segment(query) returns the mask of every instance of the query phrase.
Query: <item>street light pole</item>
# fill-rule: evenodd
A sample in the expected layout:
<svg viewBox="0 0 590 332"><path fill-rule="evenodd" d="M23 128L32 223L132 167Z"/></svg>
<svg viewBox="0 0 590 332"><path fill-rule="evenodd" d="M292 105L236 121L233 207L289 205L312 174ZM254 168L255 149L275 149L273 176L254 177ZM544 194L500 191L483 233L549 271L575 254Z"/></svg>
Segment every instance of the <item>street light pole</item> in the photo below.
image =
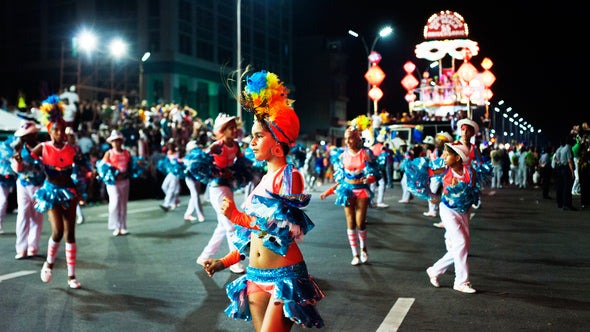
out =
<svg viewBox="0 0 590 332"><path fill-rule="evenodd" d="M359 34L352 30L348 30L348 34L356 38L360 37L361 40L366 53L367 63L367 70L371 69L371 62L369 59L369 55L373 52L376 45L380 38L388 37L393 31L392 27L387 26L380 31L378 35L374 39L370 49L369 49L365 40L363 36ZM367 83L367 99L366 114L370 114L371 103L368 94L371 89L370 83ZM374 111L377 112L377 110Z"/></svg>

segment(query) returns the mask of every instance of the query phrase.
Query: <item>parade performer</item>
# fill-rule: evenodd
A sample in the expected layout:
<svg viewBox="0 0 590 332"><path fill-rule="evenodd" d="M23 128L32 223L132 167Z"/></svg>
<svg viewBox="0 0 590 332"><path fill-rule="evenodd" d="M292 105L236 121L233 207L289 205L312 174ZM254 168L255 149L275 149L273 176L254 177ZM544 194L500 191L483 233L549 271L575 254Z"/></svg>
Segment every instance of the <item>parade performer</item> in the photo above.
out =
<svg viewBox="0 0 590 332"><path fill-rule="evenodd" d="M433 149L429 151L428 156L431 162L433 162L438 159L442 158L444 151L446 143L450 143L453 141L452 137L449 133L445 132L441 132L436 135L435 141L436 145ZM426 216L431 217L438 217L438 205L436 200L428 200L429 211L422 213ZM437 194L440 190L441 186L440 177L432 177L430 184L430 188L431 192ZM437 227L441 227L443 223L435 223L434 225Z"/></svg>
<svg viewBox="0 0 590 332"><path fill-rule="evenodd" d="M356 126L353 119L353 124L345 130L344 140L347 148L342 152L333 154L331 158L334 168L336 184L320 195L321 200L334 193L338 194L335 204L344 206L347 225L347 234L353 257L351 264L356 265L368 262L366 220L367 208L371 204L374 195L370 188L370 184L376 181L376 169L373 156L370 150L362 148L360 133L364 128ZM357 242L357 228L358 230L358 244L360 244L360 258Z"/></svg>
<svg viewBox="0 0 590 332"><path fill-rule="evenodd" d="M32 157L31 150L38 145L37 140L37 134L41 129L32 121L22 121L18 129L14 134L17 139L13 142L14 154L11 161L12 167L18 178L16 182L17 194L17 203L18 209L16 223L16 245L15 243L16 254L15 259L21 259L29 256L33 256L37 255L43 226L43 214L34 208L35 204L34 196L37 191L43 184L45 176L42 162Z"/></svg>
<svg viewBox="0 0 590 332"><path fill-rule="evenodd" d="M85 219L82 212L81 205L86 199L87 195L86 193L88 181L88 177L85 175L89 173L91 168L89 162L82 157L76 160L74 166L72 174L72 179L74 183L76 190L79 199L76 206L76 210L77 224L83 224ZM67 141L76 151L76 156L82 156L80 148L77 144L77 138L71 126L66 128Z"/></svg>
<svg viewBox="0 0 590 332"><path fill-rule="evenodd" d="M414 155L407 144L403 144L400 148L402 148L403 152L403 157L400 163L400 168L403 172L402 179L400 180L400 184L402 188L402 194L401 198L398 202L403 204L408 203L411 198L411 194L408 189L406 172L406 168L408 164L414 159Z"/></svg>
<svg viewBox="0 0 590 332"><path fill-rule="evenodd" d="M447 168L442 177L443 192L441 198L441 202L439 206L440 216L445 229L445 241L447 253L430 267L426 271L433 286L439 287L438 276L444 273L450 265L454 264L455 274L454 289L464 293L476 293L469 281L469 275L467 259L470 242L469 223L471 205L479 199L480 191L475 170L469 165L464 164L469 157L469 148L460 142L446 143L445 164Z"/></svg>
<svg viewBox="0 0 590 332"><path fill-rule="evenodd" d="M238 132L237 127L236 117L220 113L215 120L213 132L220 138L206 150L214 157L214 165L219 168L220 176L212 180L209 184L209 194L210 201L217 215L217 225L210 240L197 259L197 264L204 265L204 262L215 254L225 237L231 252L236 249L231 240L231 236L235 231L235 227L227 217L222 213L221 208L224 196L233 200L233 196L232 182L234 182L234 173L231 169L237 158L242 156L239 146L236 140ZM244 270L240 261L229 268L233 273L243 273Z"/></svg>
<svg viewBox="0 0 590 332"><path fill-rule="evenodd" d="M102 160L97 163L97 171L101 180L105 183L109 199L109 208L108 229L113 231L113 236L128 235L126 220L127 222L127 206L129 194L130 180L131 177L138 177L143 171L144 162L143 158L136 158L131 156L128 150L122 147L125 139L121 132L113 130L107 140L113 147L105 153Z"/></svg>
<svg viewBox="0 0 590 332"><path fill-rule="evenodd" d="M184 214L184 220L191 222L197 220L201 223L205 221L198 188L204 183L207 183L206 179L200 176L200 172L196 168L192 167L194 163L202 162L201 159L208 155L199 149L195 140L190 140L186 146L186 155L183 161L186 167L185 172L186 176L185 181L190 193L190 197L187 209ZM192 216L193 211L197 213L197 217Z"/></svg>
<svg viewBox="0 0 590 332"><path fill-rule="evenodd" d="M235 319L252 320L255 331L289 331L294 323L306 327L323 327L323 322L314 305L325 296L309 274L298 244L302 242L304 235L315 226L300 208L309 204L310 196L302 193L304 188L303 178L299 171L286 162L286 157L299 132L299 121L287 98L288 91L275 74L262 71L250 76L240 103L257 116L252 129L253 138L251 145L257 160L267 161L268 171L248 198L246 213L238 211L232 199L225 197L221 211L237 225L238 249L220 260L214 259L203 262L210 276L242 259L249 253L249 266L245 275L226 286L227 293L232 302L225 311L227 315Z"/></svg>
<svg viewBox="0 0 590 332"><path fill-rule="evenodd" d="M73 170L74 160L76 156L74 148L66 142L66 136L65 132L66 126L63 116L63 105L57 96L53 95L43 102L41 108L47 118L47 129L51 137L51 141L40 143L32 150L31 155L36 159L41 158L45 168L46 178L42 186L35 194L36 203L35 208L40 212L47 212L53 230L48 242L47 259L41 271L41 278L43 282L50 282L55 259L61 240L65 235L65 246L68 275L68 286L75 289L81 287L75 276L75 271L77 248L75 239L76 211L76 205L77 195L71 175Z"/></svg>
<svg viewBox="0 0 590 332"><path fill-rule="evenodd" d="M164 202L159 206L166 212L179 206L180 200L179 201L180 190L180 180L185 178L185 174L184 172L185 168L180 158L176 143L172 137L167 143L167 149L166 158L161 159L158 163L158 168L162 173L167 174L161 186L161 188L165 194Z"/></svg>
<svg viewBox="0 0 590 332"><path fill-rule="evenodd" d="M384 203L384 196L386 185L387 176L386 171L387 153L384 147L385 137L384 133L377 136L376 142L371 148L373 155L376 159L377 163L379 169L380 177L376 182L371 183L370 187L372 192L377 193L376 204L375 206L378 208L386 208L390 206Z"/></svg>
<svg viewBox="0 0 590 332"><path fill-rule="evenodd" d="M5 217L8 204L8 198L10 193L16 185L15 180L15 173L11 167L11 158L14 153L13 147L11 145L14 141L16 137L12 136L0 143L0 234L5 234L2 225Z"/></svg>

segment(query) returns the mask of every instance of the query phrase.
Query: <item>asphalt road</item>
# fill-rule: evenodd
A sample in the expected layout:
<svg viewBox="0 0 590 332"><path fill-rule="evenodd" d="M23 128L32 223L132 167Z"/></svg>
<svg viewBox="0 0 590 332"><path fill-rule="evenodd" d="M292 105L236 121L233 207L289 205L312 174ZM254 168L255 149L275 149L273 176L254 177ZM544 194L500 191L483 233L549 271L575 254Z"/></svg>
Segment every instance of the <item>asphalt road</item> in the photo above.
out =
<svg viewBox="0 0 590 332"><path fill-rule="evenodd" d="M399 186L386 192L388 208L368 210L369 265L350 266L351 255L347 240L343 208L333 205L334 195L323 202L316 191L306 212L316 224L301 246L310 274L314 276L326 296L317 306L326 324L324 331L393 331L397 325L400 331L587 331L590 324L590 211L564 211L557 209L552 200L542 200L539 189L503 189L486 192L483 203L471 220L470 278L477 294L462 294L452 289L453 273L452 268L439 278L441 289L431 286L424 270L444 254L444 230L431 226L438 219L422 216L427 206L425 201L413 200L408 204L398 204L401 192ZM238 277L225 270L210 278L195 263L195 259L209 239L216 224L214 211L208 203L204 205L206 219L204 223L188 223L182 220L188 197L183 195L181 206L165 214L158 206L161 201L150 199L131 201L128 208L128 236L114 237L107 229L107 205L82 208L87 221L76 228L78 251L76 276L84 288L75 291L68 288L63 243L60 247L51 283L41 283L39 274L44 258L40 256L18 261L14 260L15 214L8 214L3 227L6 233L0 237L0 331L253 331L251 323L229 319L222 313L228 303L223 286ZM40 254L45 256L50 227L45 217ZM224 243L216 256L226 255L228 246ZM243 196L236 193L236 201L241 203Z"/></svg>

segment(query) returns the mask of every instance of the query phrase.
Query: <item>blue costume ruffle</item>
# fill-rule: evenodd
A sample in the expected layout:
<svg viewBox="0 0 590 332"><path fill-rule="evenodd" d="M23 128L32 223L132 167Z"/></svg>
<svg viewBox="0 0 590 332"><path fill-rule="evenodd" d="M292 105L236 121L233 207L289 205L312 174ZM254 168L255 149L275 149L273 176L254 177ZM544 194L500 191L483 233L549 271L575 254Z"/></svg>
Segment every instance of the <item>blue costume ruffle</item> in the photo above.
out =
<svg viewBox="0 0 590 332"><path fill-rule="evenodd" d="M64 209L69 208L71 200L77 197L77 195L73 181L70 182L64 185L56 185L45 180L42 187L37 190L34 196L36 200L35 209L42 213L57 206L60 206Z"/></svg>
<svg viewBox="0 0 590 332"><path fill-rule="evenodd" d="M171 173L181 179L184 179L186 175L185 172L185 165L177 159L171 159L167 157L162 159L158 161L157 169L164 174Z"/></svg>
<svg viewBox="0 0 590 332"><path fill-rule="evenodd" d="M258 227L258 230L236 226L236 232L234 238L234 243L240 252L246 255L249 253L249 244L252 233L263 239L263 245L270 250L279 255L285 256L289 247L294 240L291 230L294 227L298 227L300 231L298 233L306 234L315 226L306 214L301 209L309 204L311 196L306 194L291 195L291 184L293 165L287 165L284 170L282 192L286 192L285 196L266 191L270 197L266 197L255 195L252 198L252 204L246 210L246 214L256 217L253 221L252 227Z"/></svg>
<svg viewBox="0 0 590 332"><path fill-rule="evenodd" d="M21 156L23 160L23 168L21 172L18 172L18 178L22 185L27 186L25 185L41 186L45 180L44 166L41 160L33 158L30 153L27 146L24 146L21 151Z"/></svg>
<svg viewBox="0 0 590 332"><path fill-rule="evenodd" d="M96 164L96 168L98 175L98 179L102 181L108 185L114 185L116 181L116 176L120 173L118 169L109 163L103 160L99 160ZM128 171L126 174L127 178L137 178L142 175L145 170L145 166L142 166L139 161L144 161L144 157L131 157L128 167ZM145 161L143 164L145 165Z"/></svg>
<svg viewBox="0 0 590 332"><path fill-rule="evenodd" d="M274 287L273 297L283 302L283 315L299 325L310 328L314 326L320 328L324 326L324 322L315 307L315 304L322 299L324 295L312 277L308 273L304 261L296 264L274 269L259 269L248 267L246 275L239 278L226 286L226 292L232 303L226 308L225 313L230 317L234 319L241 319L249 321L252 319L247 296L247 281L266 283L272 283Z"/></svg>
<svg viewBox="0 0 590 332"><path fill-rule="evenodd" d="M184 165L186 166L185 171L186 176L204 183L210 182L219 171L218 167L214 163L214 159L212 155L205 152L199 148L195 148L187 155L185 157L183 161Z"/></svg>
<svg viewBox="0 0 590 332"><path fill-rule="evenodd" d="M73 171L71 177L74 183L76 190L80 195L80 199L85 201L87 198L87 187L89 179L86 175L91 171L92 167L87 159L83 157L83 159L76 161L73 167Z"/></svg>
<svg viewBox="0 0 590 332"><path fill-rule="evenodd" d="M13 135L6 140L0 143L0 186L7 188L15 186L15 174L11 167L11 158L14 153L13 147L12 149L11 144L15 139Z"/></svg>
<svg viewBox="0 0 590 332"><path fill-rule="evenodd" d="M405 170L408 191L415 195L416 197L429 200L435 198L436 195L431 192L430 187L430 181L431 177L430 172L430 165L431 163L427 157L419 157L407 162Z"/></svg>
<svg viewBox="0 0 590 332"><path fill-rule="evenodd" d="M349 199L353 198L354 194L353 190L358 189L362 189L367 190L370 194L370 198L369 205L373 204L374 193L370 189L370 184L351 184L347 182L342 182L336 187L335 192L337 196L335 203L337 205L346 206L350 205Z"/></svg>
<svg viewBox="0 0 590 332"><path fill-rule="evenodd" d="M441 202L446 206L463 214L468 212L473 204L477 204L480 196L480 190L474 182L474 175L472 170L469 166L468 170L470 174L470 183L460 182L453 186L447 186L441 198Z"/></svg>

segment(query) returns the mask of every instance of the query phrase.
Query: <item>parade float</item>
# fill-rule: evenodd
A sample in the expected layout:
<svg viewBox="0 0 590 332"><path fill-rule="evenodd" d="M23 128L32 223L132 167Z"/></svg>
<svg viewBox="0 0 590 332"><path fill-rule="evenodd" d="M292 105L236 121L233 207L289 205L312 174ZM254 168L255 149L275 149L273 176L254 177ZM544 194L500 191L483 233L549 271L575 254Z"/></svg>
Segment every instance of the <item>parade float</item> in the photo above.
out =
<svg viewBox="0 0 590 332"><path fill-rule="evenodd" d="M469 32L469 28L463 17L458 13L450 11L442 11L431 16L424 27L423 34L425 40L416 46L415 51L416 57L431 62L422 73L419 80L414 76L417 66L409 60L404 66L406 74L400 83L407 91L405 98L408 103L410 112L425 111L428 116L444 120L461 111L465 111L467 116L473 120L472 110L478 107L485 107L493 94L490 88L496 78L489 69L493 64L490 59L484 58L481 65L484 69L481 73L472 63L473 57L478 56L479 50L478 42L467 39ZM432 71L438 67L438 73L433 75ZM486 106L486 118L488 113Z"/></svg>

